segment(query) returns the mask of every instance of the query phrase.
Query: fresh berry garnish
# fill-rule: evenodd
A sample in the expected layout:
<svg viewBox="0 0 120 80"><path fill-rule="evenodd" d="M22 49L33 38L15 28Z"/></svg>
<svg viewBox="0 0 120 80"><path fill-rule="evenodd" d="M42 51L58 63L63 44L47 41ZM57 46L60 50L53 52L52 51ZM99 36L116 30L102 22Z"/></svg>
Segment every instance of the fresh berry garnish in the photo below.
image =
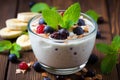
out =
<svg viewBox="0 0 120 80"><path fill-rule="evenodd" d="M38 26L36 32L36 33L41 34L39 33L44 33L44 27L46 27L42 24Z"/></svg>
<svg viewBox="0 0 120 80"><path fill-rule="evenodd" d="M88 70L85 76L86 77L94 77L95 76L95 72L91 70Z"/></svg>
<svg viewBox="0 0 120 80"><path fill-rule="evenodd" d="M35 62L33 65L33 67L36 72L40 72L42 70L41 67L40 63L39 62Z"/></svg>
<svg viewBox="0 0 120 80"><path fill-rule="evenodd" d="M54 32L54 29L49 26L45 26L44 31L44 33L50 33L50 34Z"/></svg>
<svg viewBox="0 0 120 80"><path fill-rule="evenodd" d="M84 33L84 30L79 26L80 27L73 28L73 33L78 34L76 35L80 35Z"/></svg>
<svg viewBox="0 0 120 80"><path fill-rule="evenodd" d="M68 35L69 37L69 32L65 29L61 29L58 31L60 34L60 39L63 39L61 40L66 39L67 39Z"/></svg>
<svg viewBox="0 0 120 80"><path fill-rule="evenodd" d="M97 32L96 38L98 38L96 39L101 38L101 34L100 31L97 31Z"/></svg>
<svg viewBox="0 0 120 80"><path fill-rule="evenodd" d="M88 61L88 64L94 64L98 61L98 57L94 54L91 54Z"/></svg>
<svg viewBox="0 0 120 80"><path fill-rule="evenodd" d="M26 62L22 62L19 64L19 68L23 70L27 70L28 68L28 64Z"/></svg>
<svg viewBox="0 0 120 80"><path fill-rule="evenodd" d="M39 24L46 24L46 23L43 18L40 18L39 20Z"/></svg>
<svg viewBox="0 0 120 80"><path fill-rule="evenodd" d="M8 58L8 60L12 62L12 63L16 63L18 60L17 61L17 56L14 54L10 54Z"/></svg>
<svg viewBox="0 0 120 80"><path fill-rule="evenodd" d="M43 80L52 80L48 77L44 77Z"/></svg>
<svg viewBox="0 0 120 80"><path fill-rule="evenodd" d="M59 32L55 32L51 34L51 38L58 39L60 39L60 33Z"/></svg>
<svg viewBox="0 0 120 80"><path fill-rule="evenodd" d="M104 21L103 17L99 17L97 21L98 24L100 24L104 23Z"/></svg>
<svg viewBox="0 0 120 80"><path fill-rule="evenodd" d="M79 19L77 24L80 26L84 26L85 24L85 23L83 19Z"/></svg>
<svg viewBox="0 0 120 80"><path fill-rule="evenodd" d="M30 8L37 2L32 1L29 2L29 6Z"/></svg>

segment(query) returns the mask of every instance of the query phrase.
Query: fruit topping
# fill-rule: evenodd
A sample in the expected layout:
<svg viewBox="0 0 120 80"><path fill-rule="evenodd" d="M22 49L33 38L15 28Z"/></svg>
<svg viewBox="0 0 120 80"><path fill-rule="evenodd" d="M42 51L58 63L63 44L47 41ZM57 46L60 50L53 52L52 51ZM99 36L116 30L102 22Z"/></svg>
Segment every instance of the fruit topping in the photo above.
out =
<svg viewBox="0 0 120 80"><path fill-rule="evenodd" d="M38 34L43 33L44 33L44 27L46 27L42 24L38 26L36 31Z"/></svg>
<svg viewBox="0 0 120 80"><path fill-rule="evenodd" d="M40 18L39 23L40 24L46 24L46 23L43 18Z"/></svg>
<svg viewBox="0 0 120 80"><path fill-rule="evenodd" d="M55 39L59 39L62 40L67 39L68 35L69 37L69 32L65 29L61 29L59 30L57 31L59 32L53 32L55 33L51 34L51 37Z"/></svg>
<svg viewBox="0 0 120 80"><path fill-rule="evenodd" d="M36 72L40 72L41 70L41 66L39 62L35 62L33 65L33 67Z"/></svg>
<svg viewBox="0 0 120 80"><path fill-rule="evenodd" d="M53 28L49 26L45 26L44 31L44 33L50 33L50 34L54 32L54 29Z"/></svg>
<svg viewBox="0 0 120 80"><path fill-rule="evenodd" d="M23 70L27 70L28 68L28 64L26 62L22 62L19 64L19 68Z"/></svg>
<svg viewBox="0 0 120 80"><path fill-rule="evenodd" d="M85 26L85 23L83 19L79 19L77 24L80 26Z"/></svg>
<svg viewBox="0 0 120 80"><path fill-rule="evenodd" d="M17 56L14 54L10 54L8 60L12 62L12 63L16 63L18 60L17 61Z"/></svg>
<svg viewBox="0 0 120 80"><path fill-rule="evenodd" d="M80 35L84 33L84 30L79 26L75 28L73 28L73 33L78 34L76 35Z"/></svg>

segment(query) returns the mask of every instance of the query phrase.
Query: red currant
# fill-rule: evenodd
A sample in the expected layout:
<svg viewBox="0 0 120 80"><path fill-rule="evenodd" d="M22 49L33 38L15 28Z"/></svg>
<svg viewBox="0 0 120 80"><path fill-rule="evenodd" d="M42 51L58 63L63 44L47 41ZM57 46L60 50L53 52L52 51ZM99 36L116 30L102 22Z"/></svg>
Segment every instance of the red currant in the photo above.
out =
<svg viewBox="0 0 120 80"><path fill-rule="evenodd" d="M42 24L40 24L37 28L36 32L39 34L42 33L44 33L44 27L46 27Z"/></svg>
<svg viewBox="0 0 120 80"><path fill-rule="evenodd" d="M27 70L28 68L28 64L26 62L22 62L19 64L19 68L23 70Z"/></svg>

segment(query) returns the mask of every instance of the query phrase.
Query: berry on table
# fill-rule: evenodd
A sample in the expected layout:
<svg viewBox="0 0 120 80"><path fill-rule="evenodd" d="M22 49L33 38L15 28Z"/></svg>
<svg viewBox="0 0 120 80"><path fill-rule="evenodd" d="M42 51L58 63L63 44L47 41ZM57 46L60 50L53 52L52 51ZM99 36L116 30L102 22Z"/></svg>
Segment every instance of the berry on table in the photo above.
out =
<svg viewBox="0 0 120 80"><path fill-rule="evenodd" d="M44 33L50 33L50 34L54 32L54 29L49 26L45 26L44 31Z"/></svg>
<svg viewBox="0 0 120 80"><path fill-rule="evenodd" d="M98 57L94 54L91 54L88 61L88 64L94 64L98 61Z"/></svg>
<svg viewBox="0 0 120 80"><path fill-rule="evenodd" d="M95 72L92 70L88 70L85 76L86 77L94 77L95 76Z"/></svg>
<svg viewBox="0 0 120 80"><path fill-rule="evenodd" d="M100 16L97 21L98 24L100 24L104 23L104 18L101 16Z"/></svg>
<svg viewBox="0 0 120 80"><path fill-rule="evenodd" d="M83 19L79 19L77 24L80 26L84 26L85 24L85 23Z"/></svg>
<svg viewBox="0 0 120 80"><path fill-rule="evenodd" d="M78 34L76 35L80 35L84 33L84 30L79 26L80 27L73 28L73 33Z"/></svg>
<svg viewBox="0 0 120 80"><path fill-rule="evenodd" d="M42 24L38 26L36 30L36 33L41 34L39 33L44 33L44 27L46 27Z"/></svg>
<svg viewBox="0 0 120 80"><path fill-rule="evenodd" d="M101 38L101 34L100 31L97 31L96 39L97 37L97 39Z"/></svg>
<svg viewBox="0 0 120 80"><path fill-rule="evenodd" d="M19 68L23 70L27 70L28 68L28 64L26 62L22 62L19 64Z"/></svg>
<svg viewBox="0 0 120 80"><path fill-rule="evenodd" d="M39 62L35 62L33 65L33 67L36 72L40 72L41 70L41 66Z"/></svg>
<svg viewBox="0 0 120 80"><path fill-rule="evenodd" d="M37 2L32 1L29 2L29 6L30 8Z"/></svg>
<svg viewBox="0 0 120 80"><path fill-rule="evenodd" d="M39 24L46 24L46 23L43 18L40 18L39 20Z"/></svg>
<svg viewBox="0 0 120 80"><path fill-rule="evenodd" d="M16 63L18 60L17 61L17 56L14 54L10 54L8 58L8 60L12 62L12 63Z"/></svg>

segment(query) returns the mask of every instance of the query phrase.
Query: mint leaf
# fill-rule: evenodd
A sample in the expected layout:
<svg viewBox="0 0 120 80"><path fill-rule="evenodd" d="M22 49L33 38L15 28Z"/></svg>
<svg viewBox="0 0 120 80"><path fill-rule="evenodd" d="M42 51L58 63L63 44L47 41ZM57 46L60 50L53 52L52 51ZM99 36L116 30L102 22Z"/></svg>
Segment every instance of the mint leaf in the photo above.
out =
<svg viewBox="0 0 120 80"><path fill-rule="evenodd" d="M118 56L119 55L114 54L116 55L109 55L105 56L103 60L102 59L101 68L102 73L106 74L110 73L115 66L117 62Z"/></svg>
<svg viewBox="0 0 120 80"><path fill-rule="evenodd" d="M111 46L115 51L118 51L120 48L120 35L119 37L118 35L114 37L112 41Z"/></svg>
<svg viewBox="0 0 120 80"><path fill-rule="evenodd" d="M49 9L49 6L45 3L36 3L36 4L32 6L31 11L34 12L41 12L46 9Z"/></svg>
<svg viewBox="0 0 120 80"><path fill-rule="evenodd" d="M42 15L44 19L47 24L48 25L52 27L53 29L57 29L59 27L57 27L61 21L62 20L62 16L56 11L55 10L45 9L47 10L43 10Z"/></svg>
<svg viewBox="0 0 120 80"><path fill-rule="evenodd" d="M70 27L76 23L77 23L78 20L80 16L80 10L81 12L80 4L79 3L75 3L72 5L64 12L63 17L63 23L59 24L61 25L61 27L69 29ZM73 24L70 23L71 21L72 23ZM66 22L67 22L67 23L66 24Z"/></svg>
<svg viewBox="0 0 120 80"><path fill-rule="evenodd" d="M98 43L97 45L96 43L96 48L101 52L105 54L112 54L113 51L112 50L110 46L106 44L102 43Z"/></svg>
<svg viewBox="0 0 120 80"><path fill-rule="evenodd" d="M93 18L94 21L95 19L96 23L99 17L99 14L97 13L93 10L89 10L86 12L84 13L86 14L92 18Z"/></svg>
<svg viewBox="0 0 120 80"><path fill-rule="evenodd" d="M18 44L14 43L13 42L12 48L10 50L10 54L14 54L18 57L16 58L20 58L20 53L18 52L22 49L21 48Z"/></svg>
<svg viewBox="0 0 120 80"><path fill-rule="evenodd" d="M12 47L12 43L10 41L6 40L2 40L1 42L0 40L0 52L7 50L8 50Z"/></svg>

